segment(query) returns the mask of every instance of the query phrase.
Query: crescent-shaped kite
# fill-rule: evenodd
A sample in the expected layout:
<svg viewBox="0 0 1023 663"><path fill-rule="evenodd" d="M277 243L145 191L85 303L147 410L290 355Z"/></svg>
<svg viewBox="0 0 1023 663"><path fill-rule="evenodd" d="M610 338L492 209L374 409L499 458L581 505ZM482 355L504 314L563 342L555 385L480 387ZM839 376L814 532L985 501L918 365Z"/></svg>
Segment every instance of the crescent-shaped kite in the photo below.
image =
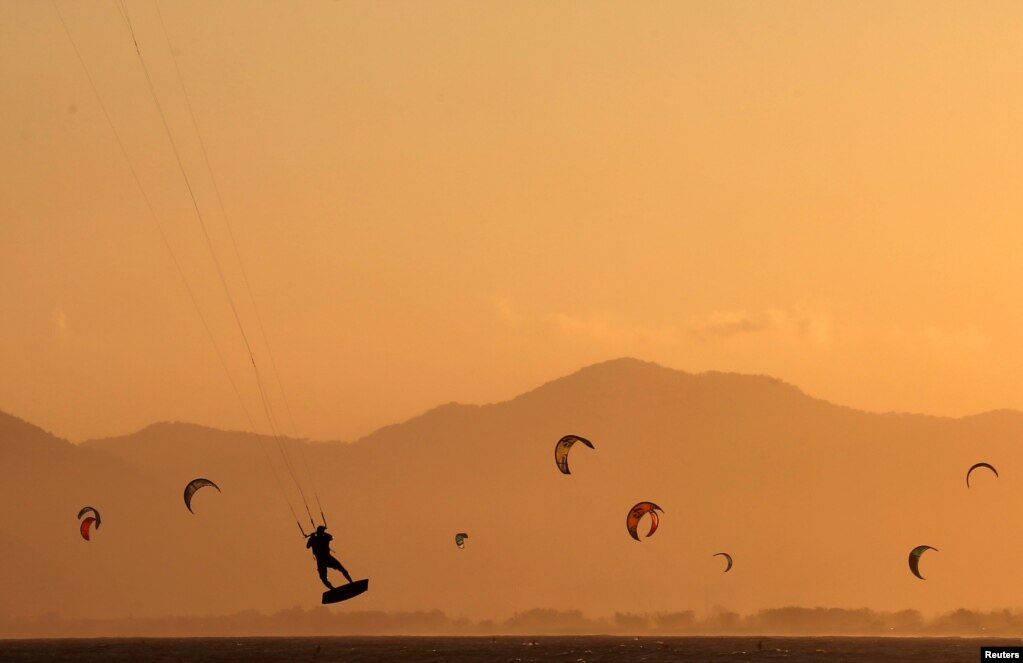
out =
<svg viewBox="0 0 1023 663"><path fill-rule="evenodd" d="M87 517L81 522L80 529L80 534L86 541L90 541L90 526L95 522L98 529L99 524L96 518L91 517Z"/></svg>
<svg viewBox="0 0 1023 663"><path fill-rule="evenodd" d="M937 551L937 549L927 545L922 545L914 548L909 555L908 561L911 572L918 578L922 580L926 579L919 573L919 561L922 554L928 550L933 550Z"/></svg>
<svg viewBox="0 0 1023 663"><path fill-rule="evenodd" d="M206 486L210 486L221 492L218 486L213 482L204 478L196 478L187 484L184 490L184 501L189 511L193 513L191 506L191 500L194 494L201 488Z"/></svg>
<svg viewBox="0 0 1023 663"><path fill-rule="evenodd" d="M993 472L996 477L998 477L998 473L996 469L991 465L985 462L979 462L971 466L966 475L966 479L967 487L970 488L970 476L973 471L979 467L983 467L989 469Z"/></svg>
<svg viewBox="0 0 1023 663"><path fill-rule="evenodd" d="M640 541L637 531L638 524L644 515L649 514L651 519L651 528L646 536L650 537L657 529L659 522L657 511L664 512L662 508L651 502L645 501L638 503L631 508L628 514L626 523L629 533L635 540Z"/></svg>
<svg viewBox="0 0 1023 663"><path fill-rule="evenodd" d="M576 442L580 442L589 448L594 449L594 445L587 439L576 435L566 435L560 439L556 445L554 450L555 460L559 470L566 475L570 474L568 462L568 454L572 447Z"/></svg>
<svg viewBox="0 0 1023 663"><path fill-rule="evenodd" d="M98 531L101 525L101 520L99 512L95 508L90 506L87 506L82 508L79 512L77 518L78 516L79 521L86 513L91 511L94 515L95 519L95 526Z"/></svg>
<svg viewBox="0 0 1023 663"><path fill-rule="evenodd" d="M724 572L727 573L731 569L733 564L733 560L730 554L724 552L715 553L715 554L711 556L724 556L727 562L727 566Z"/></svg>
<svg viewBox="0 0 1023 663"><path fill-rule="evenodd" d="M465 539L469 538L469 534L462 532L455 534L455 543L459 549L464 549L465 545L463 544Z"/></svg>

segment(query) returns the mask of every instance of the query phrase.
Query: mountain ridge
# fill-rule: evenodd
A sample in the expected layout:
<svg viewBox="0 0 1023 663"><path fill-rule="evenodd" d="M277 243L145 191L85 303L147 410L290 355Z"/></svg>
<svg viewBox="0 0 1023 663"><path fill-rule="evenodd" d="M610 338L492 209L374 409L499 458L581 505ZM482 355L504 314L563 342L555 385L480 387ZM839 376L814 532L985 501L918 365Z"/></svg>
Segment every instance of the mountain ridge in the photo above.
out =
<svg viewBox="0 0 1023 663"><path fill-rule="evenodd" d="M44 597L70 587L61 614L106 616L223 613L247 609L270 611L318 600L321 589L299 528L306 532L325 513L343 564L358 577L374 577L374 590L359 599L360 610L438 610L496 620L537 605L598 614L690 610L708 599L744 613L778 605L823 605L931 611L1015 605L1016 587L1000 580L1023 554L1023 545L988 545L989 532L1023 517L1023 485L1014 478L1023 462L1023 415L1006 410L959 418L863 412L816 399L775 378L714 372L692 374L633 359L618 359L581 369L508 400L484 405L444 404L352 442L298 442L192 424L165 422L146 427L141 433L72 444L16 422L7 428L30 432L45 443L35 446L0 438L0 500L22 506L9 512L0 540L8 564L19 570L0 594L0 614L33 615L51 610ZM633 541L622 524L629 507L644 499L665 509L656 536ZM586 436L596 448L574 447L569 476L559 473L551 453L559 437L570 433ZM80 539L74 515L86 503L103 512L103 526L89 543ZM906 570L907 551L923 542L942 551L928 556L925 585ZM184 484L201 475L222 488L197 494L190 513L181 501ZM965 470L981 459L999 468L1000 476L980 475L966 493ZM735 567L725 577L712 553L725 550L735 557ZM453 544L455 531L472 535L463 551Z"/></svg>
<svg viewBox="0 0 1023 663"><path fill-rule="evenodd" d="M278 436L290 443L298 442L312 444L357 444L386 435L392 429L445 418L456 412L462 414L520 402L528 402L558 392L587 386L594 379L607 379L612 376L621 383L637 382L643 379L654 378L661 382L674 382L676 386L702 387L706 388L742 386L746 392L750 389L777 390L784 396L852 413L888 417L910 417L956 421L983 420L1002 418L1023 420L1023 411L1007 408L998 408L960 416L927 414L900 410L871 411L836 403L807 393L799 387L775 376L711 370L694 373L631 357L619 357L588 365L570 373L547 381L522 393L502 401L478 404L453 401L439 404L406 419L385 425L353 440L330 439L316 440L304 437ZM156 421L132 432L96 438L89 438L76 442L61 438L13 414L0 410L0 441L16 437L11 431L20 426L25 432L34 429L33 436L40 434L48 439L74 445L98 445L115 440L158 437L167 430L223 433L227 435L254 435L271 441L274 436L260 432L220 428L207 424L184 421Z"/></svg>

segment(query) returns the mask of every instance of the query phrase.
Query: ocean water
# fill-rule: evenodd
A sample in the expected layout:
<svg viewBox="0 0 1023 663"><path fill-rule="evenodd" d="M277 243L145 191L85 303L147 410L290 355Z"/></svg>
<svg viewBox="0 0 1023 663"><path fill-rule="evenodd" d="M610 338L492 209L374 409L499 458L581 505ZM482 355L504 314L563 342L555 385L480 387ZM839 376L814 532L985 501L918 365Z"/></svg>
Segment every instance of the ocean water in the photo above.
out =
<svg viewBox="0 0 1023 663"><path fill-rule="evenodd" d="M1021 646L1022 639L825 637L743 637L504 636L498 637L461 637L139 638L32 640L0 640L0 662L15 661L342 661L354 663L393 661L442 662L559 662L580 663L618 661L671 662L811 661L834 662L948 662L980 660L981 645Z"/></svg>

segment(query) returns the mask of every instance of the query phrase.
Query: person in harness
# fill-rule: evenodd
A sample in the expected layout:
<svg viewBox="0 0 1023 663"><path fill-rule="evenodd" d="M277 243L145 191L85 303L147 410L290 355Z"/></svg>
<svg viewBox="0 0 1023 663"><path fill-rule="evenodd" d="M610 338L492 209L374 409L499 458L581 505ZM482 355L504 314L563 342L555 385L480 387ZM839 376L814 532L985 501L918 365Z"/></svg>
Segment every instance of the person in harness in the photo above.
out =
<svg viewBox="0 0 1023 663"><path fill-rule="evenodd" d="M334 589L327 576L327 569L331 568L340 571L350 584L354 581L340 561L331 554L330 543L333 537L326 532L326 525L317 526L315 533L309 535L306 547L311 550L316 560L318 573L321 580L328 589Z"/></svg>

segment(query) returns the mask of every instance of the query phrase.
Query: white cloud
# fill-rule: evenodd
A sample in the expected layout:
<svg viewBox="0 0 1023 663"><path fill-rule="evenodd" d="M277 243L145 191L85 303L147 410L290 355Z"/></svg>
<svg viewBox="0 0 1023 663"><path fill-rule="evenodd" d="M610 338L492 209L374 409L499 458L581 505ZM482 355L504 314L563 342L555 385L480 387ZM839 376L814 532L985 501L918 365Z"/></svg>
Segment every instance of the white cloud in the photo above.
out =
<svg viewBox="0 0 1023 663"><path fill-rule="evenodd" d="M770 335L777 339L792 341L809 341L817 345L823 345L831 339L832 322L830 316L822 312L799 308L795 309L768 309L757 311L715 311L708 314L692 318L687 328L688 335L702 342L709 342L753 335Z"/></svg>
<svg viewBox="0 0 1023 663"><path fill-rule="evenodd" d="M562 336L599 344L626 351L634 347L646 349L675 347L695 341L702 343L728 342L742 338L760 338L767 342L806 343L822 346L831 340L833 323L830 316L822 312L805 309L767 309L756 311L716 311L691 317L686 324L655 326L617 319L606 313L571 314L560 311L546 315L546 322Z"/></svg>
<svg viewBox="0 0 1023 663"><path fill-rule="evenodd" d="M629 346L640 345L644 346L670 344L676 342L678 335L676 329L670 326L653 327L635 324L624 324L613 321L609 315L604 313L581 315L556 312L548 315L547 320L564 336L595 341L614 346Z"/></svg>

